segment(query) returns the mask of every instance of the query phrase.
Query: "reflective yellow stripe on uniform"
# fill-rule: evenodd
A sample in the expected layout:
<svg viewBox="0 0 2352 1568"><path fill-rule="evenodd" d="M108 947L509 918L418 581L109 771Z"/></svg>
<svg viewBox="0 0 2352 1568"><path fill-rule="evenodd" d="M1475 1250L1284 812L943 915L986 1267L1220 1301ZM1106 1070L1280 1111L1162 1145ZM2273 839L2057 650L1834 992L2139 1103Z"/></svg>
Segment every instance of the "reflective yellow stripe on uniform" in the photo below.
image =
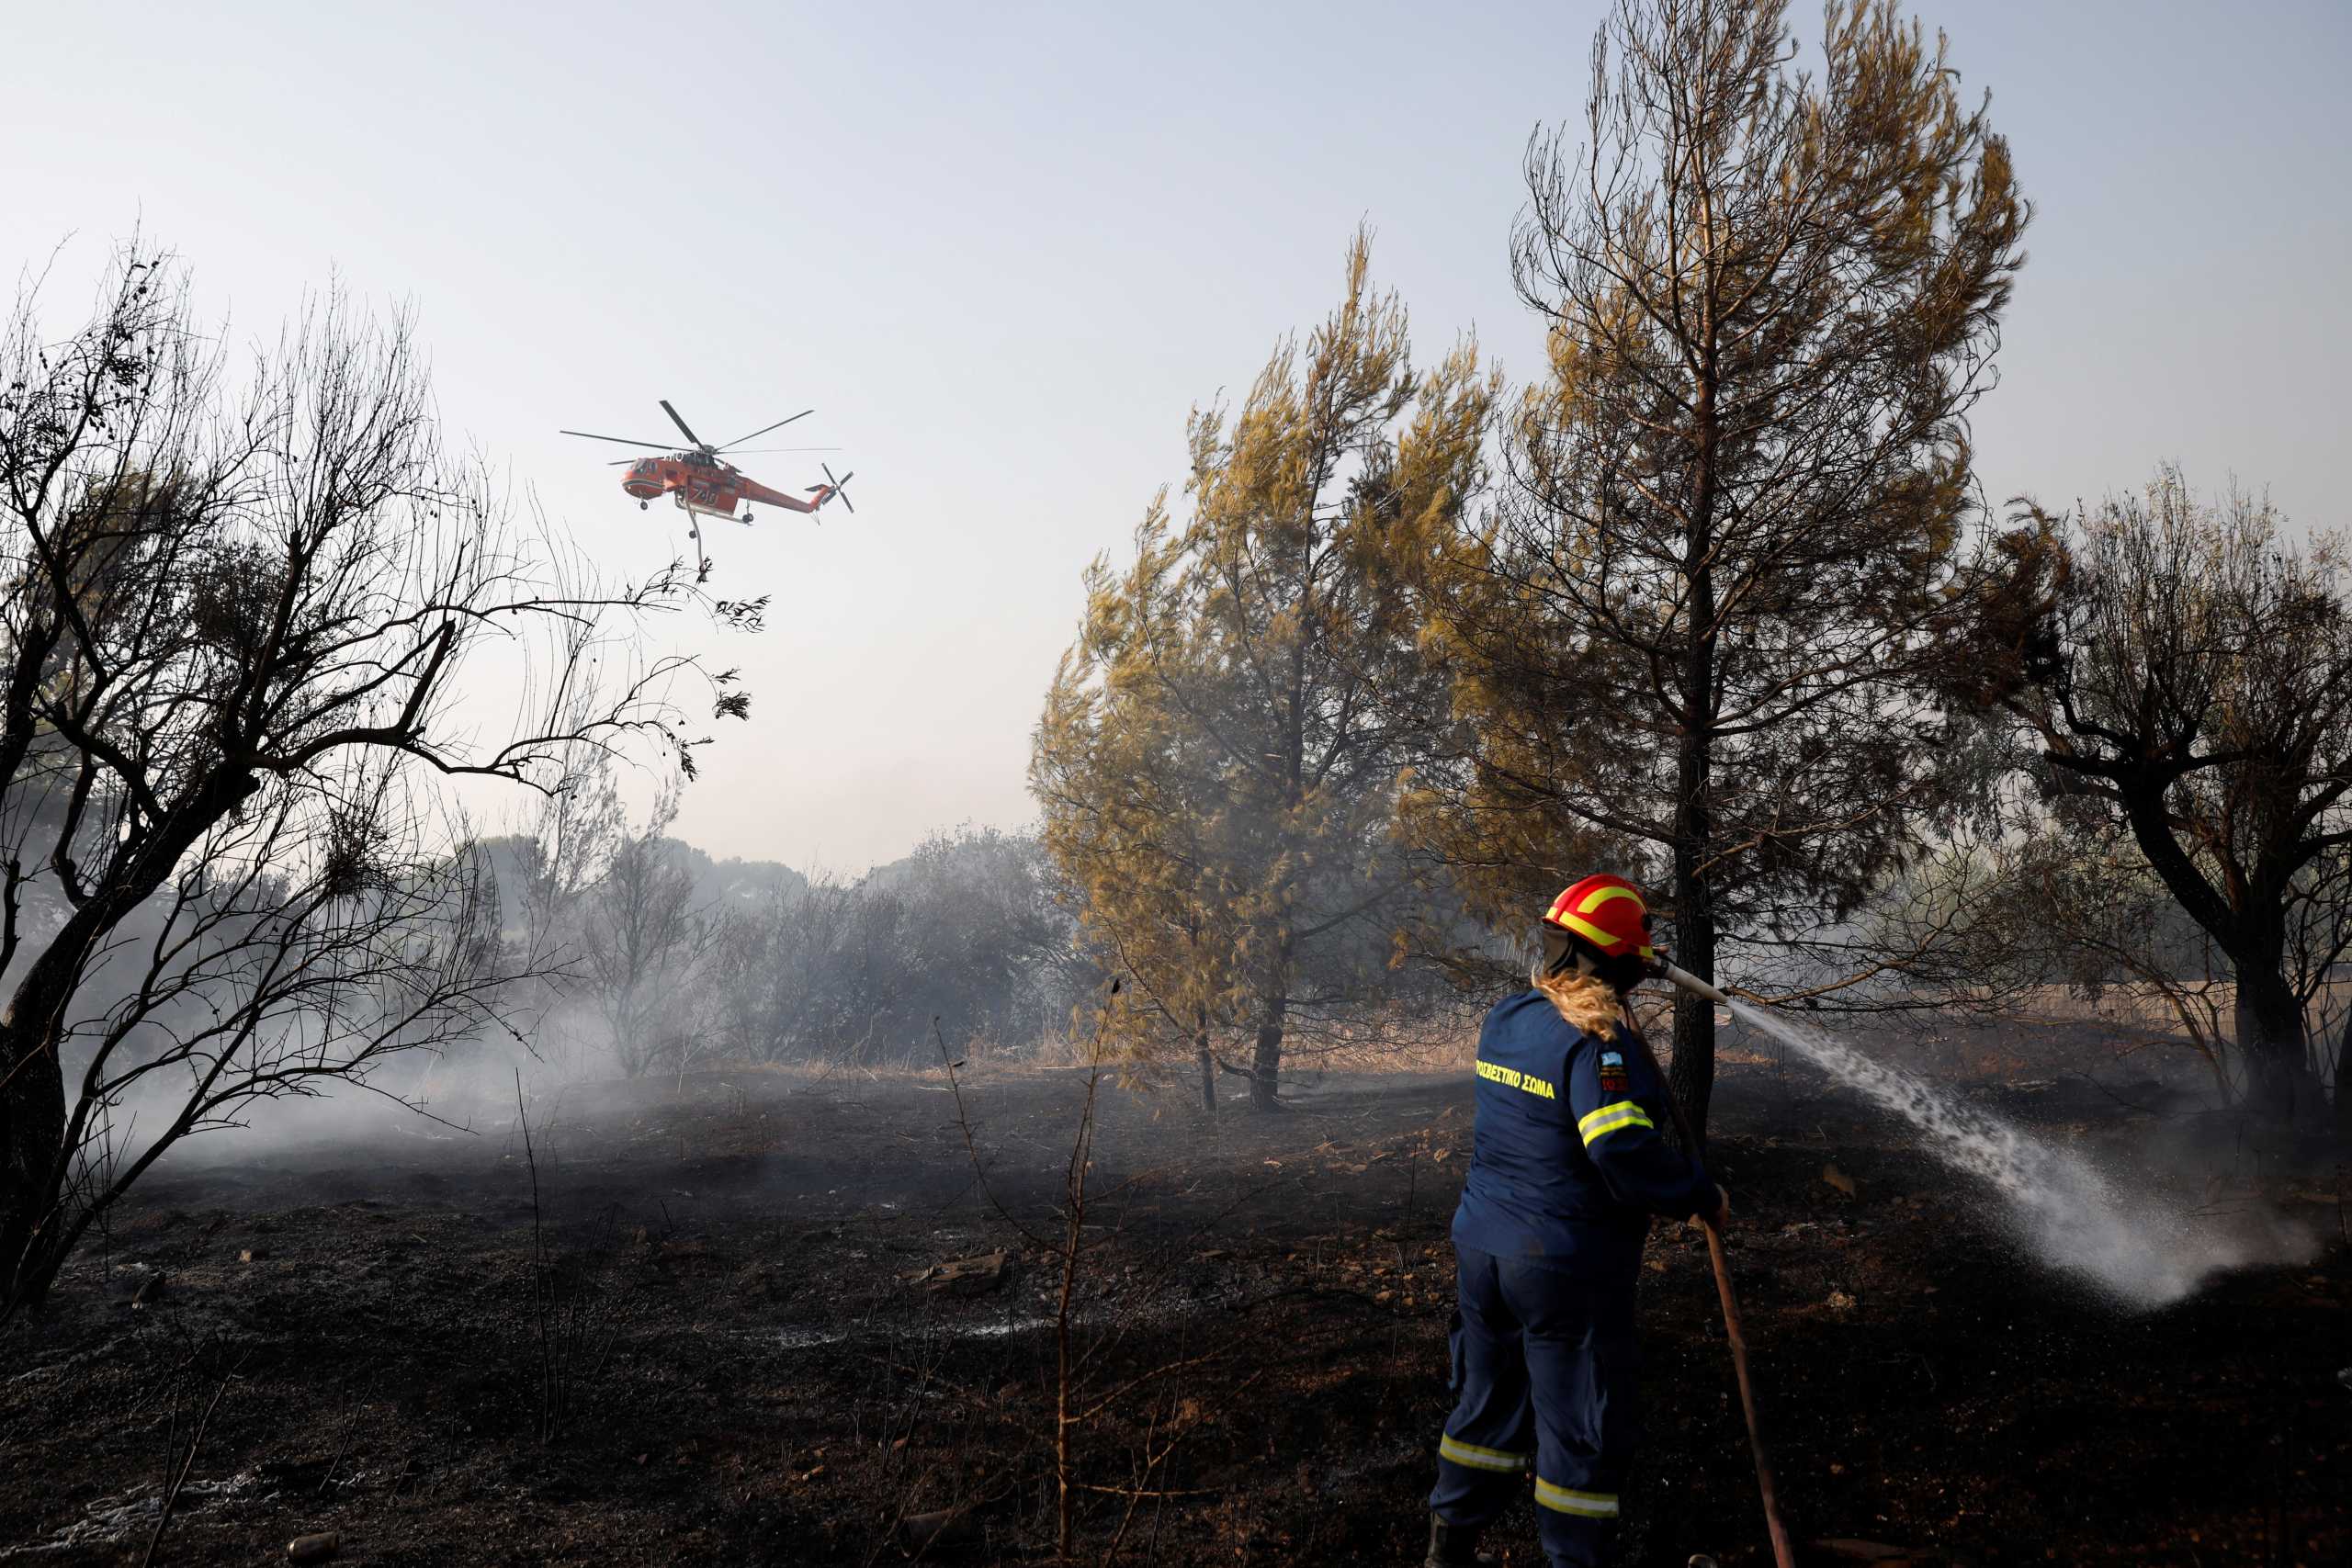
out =
<svg viewBox="0 0 2352 1568"><path fill-rule="evenodd" d="M1619 1500L1616 1495L1580 1491L1558 1486L1538 1477L1535 1482L1535 1497L1540 1506L1567 1514L1594 1518L1613 1518L1619 1516Z"/></svg>
<svg viewBox="0 0 2352 1568"><path fill-rule="evenodd" d="M1440 1451L1442 1458L1469 1468L1509 1472L1522 1472L1530 1468L1532 1454L1492 1450L1466 1443L1450 1436L1443 1436L1441 1441Z"/></svg>
<svg viewBox="0 0 2352 1568"><path fill-rule="evenodd" d="M1629 1100L1615 1102L1602 1107L1578 1120L1578 1130L1588 1148L1607 1134L1631 1127L1655 1128L1655 1123L1637 1103Z"/></svg>

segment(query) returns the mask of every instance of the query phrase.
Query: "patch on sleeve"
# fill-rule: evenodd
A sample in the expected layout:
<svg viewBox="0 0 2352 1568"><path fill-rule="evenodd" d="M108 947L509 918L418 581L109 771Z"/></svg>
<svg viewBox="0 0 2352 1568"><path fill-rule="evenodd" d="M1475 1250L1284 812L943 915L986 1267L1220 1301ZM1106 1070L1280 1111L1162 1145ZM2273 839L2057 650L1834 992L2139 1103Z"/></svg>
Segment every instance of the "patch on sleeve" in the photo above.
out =
<svg viewBox="0 0 2352 1568"><path fill-rule="evenodd" d="M1623 1056L1619 1051L1603 1051L1599 1058L1598 1068L1600 1087L1604 1094L1623 1094L1629 1091L1629 1079Z"/></svg>

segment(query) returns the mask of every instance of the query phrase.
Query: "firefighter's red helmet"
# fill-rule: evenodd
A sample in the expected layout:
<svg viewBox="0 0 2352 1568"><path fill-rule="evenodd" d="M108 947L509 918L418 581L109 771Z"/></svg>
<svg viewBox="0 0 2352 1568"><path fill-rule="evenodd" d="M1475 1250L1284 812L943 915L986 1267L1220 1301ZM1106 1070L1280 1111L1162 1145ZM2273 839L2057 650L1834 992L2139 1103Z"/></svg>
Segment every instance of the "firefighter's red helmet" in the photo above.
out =
<svg viewBox="0 0 2352 1568"><path fill-rule="evenodd" d="M1580 939L1607 958L1634 957L1648 962L1656 957L1645 901L1636 887L1622 877L1605 874L1587 876L1561 893L1543 919L1545 925Z"/></svg>

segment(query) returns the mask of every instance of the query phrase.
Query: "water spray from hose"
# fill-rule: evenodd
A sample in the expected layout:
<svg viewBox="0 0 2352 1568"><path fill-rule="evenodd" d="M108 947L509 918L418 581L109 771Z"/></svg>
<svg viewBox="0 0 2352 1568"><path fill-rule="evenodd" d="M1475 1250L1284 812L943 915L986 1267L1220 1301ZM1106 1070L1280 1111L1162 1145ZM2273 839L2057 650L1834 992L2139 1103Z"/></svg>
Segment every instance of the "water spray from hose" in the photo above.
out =
<svg viewBox="0 0 2352 1568"><path fill-rule="evenodd" d="M2312 1250L2310 1237L2275 1225L2240 1223L2227 1227L2192 1215L2152 1192L2126 1192L2078 1153L2052 1146L1996 1115L1965 1103L1946 1089L1861 1052L1856 1046L1741 999L1669 963L1660 963L1660 974L1678 987L1728 1009L1736 1019L1782 1042L1843 1085L1923 1132L1928 1150L1945 1165L1990 1183L2007 1202L2010 1229L2041 1261L2086 1281L2119 1304L2142 1310L2182 1300L2215 1271L2256 1263L2302 1260Z"/></svg>

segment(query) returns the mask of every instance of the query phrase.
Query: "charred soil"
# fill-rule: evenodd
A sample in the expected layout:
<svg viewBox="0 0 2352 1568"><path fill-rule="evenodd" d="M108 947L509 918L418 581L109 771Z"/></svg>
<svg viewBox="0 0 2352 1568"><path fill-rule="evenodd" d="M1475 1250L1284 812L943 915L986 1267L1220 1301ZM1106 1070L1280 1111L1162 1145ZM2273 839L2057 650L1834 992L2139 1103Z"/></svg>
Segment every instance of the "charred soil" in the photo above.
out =
<svg viewBox="0 0 2352 1568"><path fill-rule="evenodd" d="M468 1133L414 1119L257 1159L167 1161L66 1274L47 1311L0 1332L0 1556L57 1564L138 1562L171 1480L186 1472L157 1562L255 1563L309 1532L336 1532L340 1562L428 1564L993 1562L1052 1556L1058 1260L1017 1228L1052 1235L1084 1075L1031 1069L982 1076L966 1093L985 1190L944 1079L744 1073L571 1090L531 1105L539 1201L512 1108L478 1107ZM2124 1312L2018 1255L1984 1192L1948 1175L1888 1123L1763 1055L1734 1056L1720 1087L1714 1162L1736 1191L1732 1255L1783 1501L1798 1535L1896 1541L1928 1562L2270 1564L2352 1562L2352 1260L2342 1243L2341 1177L2260 1164L2231 1130L2177 1113L2166 1084L2009 1077L1982 1039L1939 1063L2003 1112L2183 1192L2221 1224L2258 1205L2326 1236L2314 1262L2236 1272L2164 1310ZM1172 1564L1417 1562L1444 1390L1453 1262L1445 1230L1468 1150L1469 1078L1467 1075L1327 1077L1271 1117L1231 1104L1213 1124L1176 1097L1106 1089L1087 1238L1069 1311L1079 1557ZM1686 1227L1658 1227L1643 1274L1647 1439L1629 1528L1629 1562L1769 1562L1702 1240ZM1488 1540L1509 1564L1539 1564L1531 1505L1521 1503Z"/></svg>

